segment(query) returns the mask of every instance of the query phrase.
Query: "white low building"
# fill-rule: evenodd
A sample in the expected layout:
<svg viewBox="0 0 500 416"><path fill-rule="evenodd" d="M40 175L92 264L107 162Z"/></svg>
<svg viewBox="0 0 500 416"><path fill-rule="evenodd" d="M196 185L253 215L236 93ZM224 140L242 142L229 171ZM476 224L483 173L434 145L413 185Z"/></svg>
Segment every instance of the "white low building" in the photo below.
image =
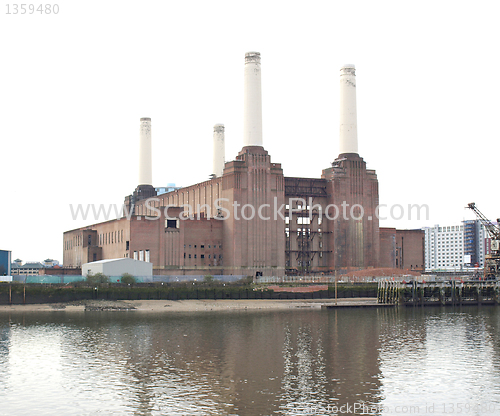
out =
<svg viewBox="0 0 500 416"><path fill-rule="evenodd" d="M136 277L146 278L150 278L152 281L153 271L153 264L149 262L141 261L128 258L119 258L117 259L111 259L96 261L97 262L86 263L82 265L82 275L86 276L90 273L94 275L98 273L101 273L109 277L119 277L126 273L127 273Z"/></svg>

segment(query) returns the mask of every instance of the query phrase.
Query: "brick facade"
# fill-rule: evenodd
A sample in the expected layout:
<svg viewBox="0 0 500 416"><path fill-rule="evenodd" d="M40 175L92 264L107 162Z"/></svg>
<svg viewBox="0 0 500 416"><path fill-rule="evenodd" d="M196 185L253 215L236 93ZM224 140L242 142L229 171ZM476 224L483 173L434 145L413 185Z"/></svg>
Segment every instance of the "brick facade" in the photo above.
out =
<svg viewBox="0 0 500 416"><path fill-rule="evenodd" d="M396 268L396 228L382 228L382 226L379 230L380 240L380 254L379 267L386 268Z"/></svg>
<svg viewBox="0 0 500 416"><path fill-rule="evenodd" d="M128 257L152 261L155 274L190 274L281 275L299 273L331 273L338 269L379 266L381 245L376 208L378 204L378 184L375 171L366 169L366 163L356 154L343 154L336 159L331 168L323 170L322 178L285 178L280 164L272 162L268 153L262 146L247 146L242 149L235 160L226 163L223 176L147 199L137 199L138 193L125 199L126 206L134 210L132 215L64 233L64 266L75 267L93 260Z"/></svg>
<svg viewBox="0 0 500 416"><path fill-rule="evenodd" d="M378 195L378 181L375 171L366 169L366 164L363 159L356 154L341 154L333 163L331 168L323 170L322 178L328 180L327 193L328 204L338 208L338 218L330 224L329 245L332 249L332 254L329 258L329 268L336 269L354 267L378 267L380 252L379 222L376 210L379 204ZM332 213L329 217L334 217L336 213Z"/></svg>
<svg viewBox="0 0 500 416"><path fill-rule="evenodd" d="M424 247L425 243L425 231L420 229L413 230L396 230L396 267L407 270L425 271Z"/></svg>

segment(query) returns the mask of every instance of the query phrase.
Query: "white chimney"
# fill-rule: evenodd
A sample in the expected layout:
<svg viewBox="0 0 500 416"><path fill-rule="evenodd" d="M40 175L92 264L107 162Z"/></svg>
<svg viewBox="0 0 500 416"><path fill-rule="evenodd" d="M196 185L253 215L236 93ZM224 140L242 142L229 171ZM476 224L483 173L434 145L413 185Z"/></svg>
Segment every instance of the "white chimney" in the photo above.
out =
<svg viewBox="0 0 500 416"><path fill-rule="evenodd" d="M243 146L263 146L262 131L262 110L261 87L261 79L260 56L260 52L247 52L245 56L244 83L244 123Z"/></svg>
<svg viewBox="0 0 500 416"><path fill-rule="evenodd" d="M225 151L224 124L217 124L214 126L213 141L213 174L217 177L222 176L225 160Z"/></svg>
<svg viewBox="0 0 500 416"><path fill-rule="evenodd" d="M351 64L347 64L342 67L340 71L340 147L339 145L340 154L351 153L358 154L357 127L356 94L356 89L355 66Z"/></svg>
<svg viewBox="0 0 500 416"><path fill-rule="evenodd" d="M152 157L151 134L151 118L140 118L140 138L139 161L139 185L152 185Z"/></svg>

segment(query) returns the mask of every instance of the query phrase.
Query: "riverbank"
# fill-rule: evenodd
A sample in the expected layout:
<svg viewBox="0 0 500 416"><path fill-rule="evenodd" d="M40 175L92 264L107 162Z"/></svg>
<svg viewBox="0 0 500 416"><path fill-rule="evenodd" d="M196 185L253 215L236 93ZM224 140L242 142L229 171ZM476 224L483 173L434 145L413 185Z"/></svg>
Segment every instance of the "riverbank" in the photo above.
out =
<svg viewBox="0 0 500 416"><path fill-rule="evenodd" d="M280 310L303 308L308 309L320 309L322 305L335 305L335 299L286 300L267 300L253 299L231 300L215 300L179 300L175 301L163 300L128 300L122 301L92 300L72 302L39 304L13 305L0 305L0 312L72 312L117 311L139 313L143 312L160 313L221 311L236 310L257 310L261 309ZM376 302L377 298L344 298L336 300L338 306L368 305Z"/></svg>
<svg viewBox="0 0 500 416"><path fill-rule="evenodd" d="M273 290L277 286L258 285L222 284L217 282L205 283L193 283L179 283L163 285L157 283L126 285L128 284L101 284L97 285L79 284L72 285L34 284L0 284L0 305L6 305L17 304L22 305L33 304L74 303L103 300L108 301L135 301L156 300L169 301L192 300L267 300L271 301L294 300L324 300L336 298L377 297L377 284L339 284L336 291L334 286L322 285L280 285L277 291Z"/></svg>

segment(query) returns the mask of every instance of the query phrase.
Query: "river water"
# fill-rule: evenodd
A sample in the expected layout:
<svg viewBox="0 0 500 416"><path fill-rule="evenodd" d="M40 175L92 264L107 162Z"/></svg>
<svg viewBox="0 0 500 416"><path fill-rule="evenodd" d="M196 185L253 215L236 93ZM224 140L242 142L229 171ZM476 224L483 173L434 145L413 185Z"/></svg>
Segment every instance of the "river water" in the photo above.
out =
<svg viewBox="0 0 500 416"><path fill-rule="evenodd" d="M483 307L453 308L362 309L206 312L153 314L130 312L82 312L0 313L0 415L291 415L370 414L500 415L500 307Z"/></svg>

